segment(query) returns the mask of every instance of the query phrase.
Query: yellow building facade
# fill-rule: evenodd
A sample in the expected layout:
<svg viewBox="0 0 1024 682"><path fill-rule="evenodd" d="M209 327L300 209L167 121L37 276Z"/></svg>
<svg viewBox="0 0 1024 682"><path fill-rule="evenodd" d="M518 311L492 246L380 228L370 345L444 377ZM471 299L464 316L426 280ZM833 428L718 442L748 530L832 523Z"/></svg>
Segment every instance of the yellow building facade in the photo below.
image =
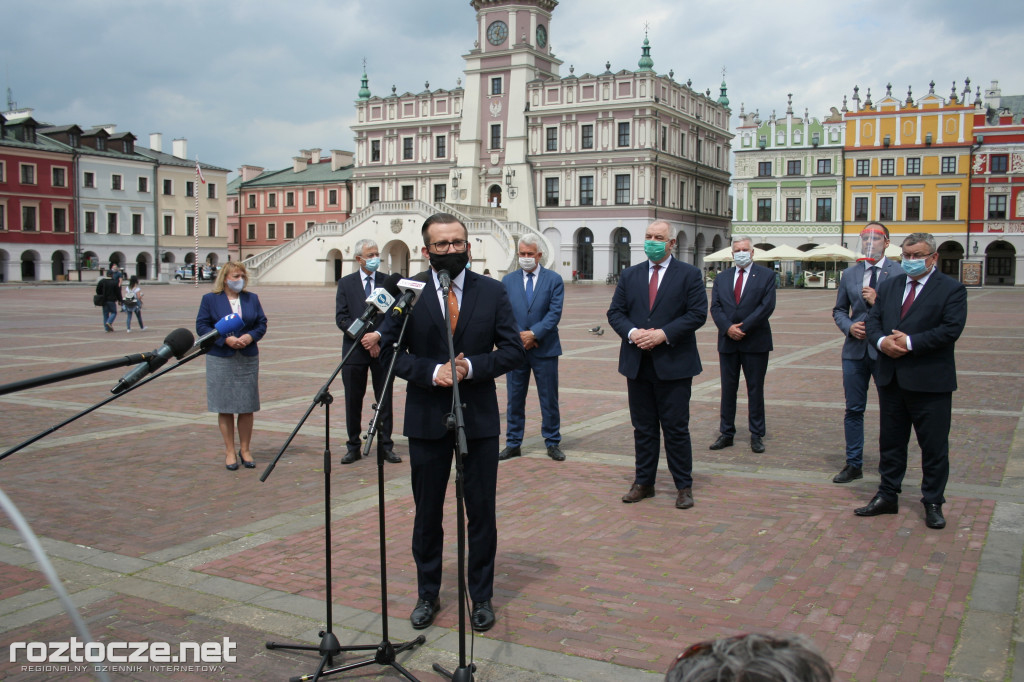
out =
<svg viewBox="0 0 1024 682"><path fill-rule="evenodd" d="M933 82L928 93L915 101L909 89L905 101L892 97L890 85L884 98L875 103L871 103L870 92L862 108L855 89L855 110L845 112L846 132L844 155L844 242L855 246L858 233L871 221L881 222L889 228L893 244L899 244L903 236L917 231L934 234L940 249L942 271L955 276L967 242L968 204L975 105L964 103L954 90L948 99L935 94Z"/></svg>

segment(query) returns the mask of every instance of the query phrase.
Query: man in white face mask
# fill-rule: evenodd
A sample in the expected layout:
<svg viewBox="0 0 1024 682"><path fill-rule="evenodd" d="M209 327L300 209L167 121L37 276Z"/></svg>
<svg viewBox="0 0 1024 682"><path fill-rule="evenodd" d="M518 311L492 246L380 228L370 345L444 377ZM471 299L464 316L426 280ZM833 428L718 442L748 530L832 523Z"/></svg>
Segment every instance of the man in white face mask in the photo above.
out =
<svg viewBox="0 0 1024 682"><path fill-rule="evenodd" d="M541 431L549 458L561 462L566 458L560 447L560 416L558 402L558 356L562 353L557 326L561 318L564 294L564 286L561 276L540 266L543 256L536 236L527 235L520 238L518 249L520 270L511 272L503 278L528 362L505 375L508 395L506 446L499 455L499 461L520 456L525 424L525 404L531 371L535 379L542 415Z"/></svg>
<svg viewBox="0 0 1024 682"><path fill-rule="evenodd" d="M348 464L361 459L362 406L366 390L368 371L371 375L375 402L380 402L386 372L380 361L379 332L371 331L362 337L360 346L354 351L342 369L342 379L345 392L346 424L348 437L346 447L347 451L341 460L341 464ZM365 308L365 301L373 290L382 286L385 276L378 271L380 260L379 248L373 240L364 239L357 242L354 247L357 271L338 280L336 299L336 325L344 332ZM382 451L385 460L392 463L400 463L402 458L393 451L392 428L393 422L392 413L391 386L389 390L378 434L378 450ZM343 354L348 352L354 342L343 334Z"/></svg>
<svg viewBox="0 0 1024 682"><path fill-rule="evenodd" d="M718 330L718 346L721 380L720 435L709 449L716 450L732 446L736 431L735 424L738 385L741 369L747 386L750 445L754 453L764 452L763 438L766 434L764 402L764 384L770 352L773 348L769 319L775 307L776 299L775 276L773 270L753 264L753 247L750 238L734 236L732 246L735 267L727 269L715 277L711 297L710 311Z"/></svg>

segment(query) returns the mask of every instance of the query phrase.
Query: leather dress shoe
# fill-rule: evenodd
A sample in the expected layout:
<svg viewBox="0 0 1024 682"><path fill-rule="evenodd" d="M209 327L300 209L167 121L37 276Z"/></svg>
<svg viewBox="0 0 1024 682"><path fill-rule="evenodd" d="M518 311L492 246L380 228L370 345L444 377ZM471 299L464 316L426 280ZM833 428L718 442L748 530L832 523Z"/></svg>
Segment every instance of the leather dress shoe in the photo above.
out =
<svg viewBox="0 0 1024 682"><path fill-rule="evenodd" d="M402 463L402 458L395 453L391 448L385 449L383 454L386 461L390 463Z"/></svg>
<svg viewBox="0 0 1024 682"><path fill-rule="evenodd" d="M719 450L733 445L733 436L720 435L715 442L711 445L709 447L710 450Z"/></svg>
<svg viewBox="0 0 1024 682"><path fill-rule="evenodd" d="M679 509L688 509L694 507L694 501L691 488L686 488L678 490L677 497L675 504L675 507Z"/></svg>
<svg viewBox="0 0 1024 682"><path fill-rule="evenodd" d="M863 478L862 468L849 465L847 465L832 479L834 483L842 484Z"/></svg>
<svg viewBox="0 0 1024 682"><path fill-rule="evenodd" d="M361 453L357 450L353 450L349 449L346 454L341 460L341 464L348 464L357 461L361 458Z"/></svg>
<svg viewBox="0 0 1024 682"><path fill-rule="evenodd" d="M502 461L507 460L511 458L521 456L521 446L507 446L498 454L498 459Z"/></svg>
<svg viewBox="0 0 1024 682"><path fill-rule="evenodd" d="M564 461L566 458L565 454L561 451L558 445L554 445L547 448L547 454L552 460L557 461Z"/></svg>
<svg viewBox="0 0 1024 682"><path fill-rule="evenodd" d="M431 625L440 609L440 599L428 600L420 598L417 602L415 607L411 614L410 619L412 627L416 629L423 629Z"/></svg>
<svg viewBox="0 0 1024 682"><path fill-rule="evenodd" d="M762 440L761 436L751 436L750 443L751 450L755 453L761 453L765 452L765 447Z"/></svg>
<svg viewBox="0 0 1024 682"><path fill-rule="evenodd" d="M880 495L876 494L866 506L855 509L854 513L859 516L866 517L875 516L885 514L894 514L898 513L898 501L887 501Z"/></svg>
<svg viewBox="0 0 1024 682"><path fill-rule="evenodd" d="M643 499L653 497L655 493L653 486L642 485L634 483L626 494L622 498L623 503L633 503L641 501Z"/></svg>
<svg viewBox="0 0 1024 682"><path fill-rule="evenodd" d="M942 504L924 504L925 512L925 523L928 528L937 529L941 529L946 526L946 522L942 513Z"/></svg>
<svg viewBox="0 0 1024 682"><path fill-rule="evenodd" d="M496 619L490 600L479 602L474 602L471 613L471 623L473 631L484 632L492 628Z"/></svg>

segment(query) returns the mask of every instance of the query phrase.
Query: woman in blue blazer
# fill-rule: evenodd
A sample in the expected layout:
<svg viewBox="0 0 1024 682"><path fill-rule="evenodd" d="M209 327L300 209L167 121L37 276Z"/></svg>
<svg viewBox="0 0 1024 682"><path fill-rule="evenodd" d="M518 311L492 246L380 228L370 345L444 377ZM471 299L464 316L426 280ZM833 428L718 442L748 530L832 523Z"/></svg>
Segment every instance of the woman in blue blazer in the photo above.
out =
<svg viewBox="0 0 1024 682"><path fill-rule="evenodd" d="M250 448L254 419L253 413L260 410L258 382L259 359L257 342L266 334L267 320L257 295L246 290L248 277L246 269L241 263L228 262L218 273L212 292L203 296L196 320L196 331L201 336L213 331L217 321L232 313L242 316L244 325L238 332L217 339L207 354L206 366L207 399L209 411L218 413L218 422L225 449L225 465L228 470L237 470L239 457L246 468L255 468ZM234 439L236 415L240 449L235 450Z"/></svg>

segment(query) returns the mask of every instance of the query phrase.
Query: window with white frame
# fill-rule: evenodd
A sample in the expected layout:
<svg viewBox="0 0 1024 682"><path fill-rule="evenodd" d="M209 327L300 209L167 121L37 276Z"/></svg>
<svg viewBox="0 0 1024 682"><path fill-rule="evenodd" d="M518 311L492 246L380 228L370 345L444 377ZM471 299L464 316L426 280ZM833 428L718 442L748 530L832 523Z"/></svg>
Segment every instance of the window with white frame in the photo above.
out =
<svg viewBox="0 0 1024 682"><path fill-rule="evenodd" d="M328 205L337 205L338 201L338 193L336 189L330 189L328 192Z"/></svg>
<svg viewBox="0 0 1024 682"><path fill-rule="evenodd" d="M906 175L921 175L921 158L917 157L910 157L906 159Z"/></svg>
<svg viewBox="0 0 1024 682"><path fill-rule="evenodd" d="M446 145L447 139L445 135L437 135L435 138L435 158L446 158L447 154Z"/></svg>
<svg viewBox="0 0 1024 682"><path fill-rule="evenodd" d="M295 201L294 192L288 190L285 197L285 207L295 207Z"/></svg>
<svg viewBox="0 0 1024 682"><path fill-rule="evenodd" d="M801 222L801 198L786 198L786 222Z"/></svg>
<svg viewBox="0 0 1024 682"><path fill-rule="evenodd" d="M36 184L36 166L32 164L20 164L20 178L21 184L32 185Z"/></svg>
<svg viewBox="0 0 1024 682"><path fill-rule="evenodd" d="M628 205L630 202L630 175L624 174L615 176L615 203L618 205Z"/></svg>
<svg viewBox="0 0 1024 682"><path fill-rule="evenodd" d="M195 191L195 185L194 181L186 181L185 186L185 197L192 197L196 196Z"/></svg>
<svg viewBox="0 0 1024 682"><path fill-rule="evenodd" d="M498 95L502 94L502 77L491 77L490 82L491 87L490 92L491 95Z"/></svg>
<svg viewBox="0 0 1024 682"><path fill-rule="evenodd" d="M210 237L217 237L217 217L208 217L207 236Z"/></svg>
<svg viewBox="0 0 1024 682"><path fill-rule="evenodd" d="M114 234L118 233L118 214L115 212L108 212L107 219L107 234Z"/></svg>
<svg viewBox="0 0 1024 682"><path fill-rule="evenodd" d="M853 221L868 221L869 203L869 197L855 197L853 207Z"/></svg>
<svg viewBox="0 0 1024 682"><path fill-rule="evenodd" d="M67 173L65 168L61 167L51 167L51 182L53 187L61 188L66 187L67 181Z"/></svg>
<svg viewBox="0 0 1024 682"><path fill-rule="evenodd" d="M919 221L921 218L921 196L917 195L905 196L905 202L904 221Z"/></svg>
<svg viewBox="0 0 1024 682"><path fill-rule="evenodd" d="M552 207L557 207L559 204L559 178L545 178L545 206Z"/></svg>
<svg viewBox="0 0 1024 682"><path fill-rule="evenodd" d="M22 218L22 231L38 231L37 218L37 207L32 205L27 205L23 204L21 208Z"/></svg>
<svg viewBox="0 0 1024 682"><path fill-rule="evenodd" d="M945 156L941 158L941 174L956 174L956 156Z"/></svg>
<svg viewBox="0 0 1024 682"><path fill-rule="evenodd" d="M54 207L53 212L53 231L61 233L67 232L67 209L63 207Z"/></svg>
<svg viewBox="0 0 1024 682"><path fill-rule="evenodd" d="M252 223L247 224L247 240L252 241L256 240L256 225Z"/></svg>
<svg viewBox="0 0 1024 682"><path fill-rule="evenodd" d="M207 199L217 199L217 187L216 183L210 182L207 185Z"/></svg>
<svg viewBox="0 0 1024 682"><path fill-rule="evenodd" d="M579 193L579 202L581 206L590 206L594 205L594 180L593 176L580 176L579 180L580 184Z"/></svg>
<svg viewBox="0 0 1024 682"><path fill-rule="evenodd" d="M892 221L894 214L894 197L890 196L881 196L878 203L879 209L879 221Z"/></svg>
<svg viewBox="0 0 1024 682"><path fill-rule="evenodd" d="M558 132L557 127L550 127L546 129L546 151L558 151Z"/></svg>
<svg viewBox="0 0 1024 682"><path fill-rule="evenodd" d="M88 188L96 188L95 172L85 171L83 173L83 187Z"/></svg>
<svg viewBox="0 0 1024 682"><path fill-rule="evenodd" d="M149 178L145 176L138 176L138 191L141 193L149 193Z"/></svg>
<svg viewBox="0 0 1024 682"><path fill-rule="evenodd" d="M195 217L190 215L186 217L186 235L191 237L196 236L195 227Z"/></svg>
<svg viewBox="0 0 1024 682"><path fill-rule="evenodd" d="M267 240L276 240L276 223L267 223Z"/></svg>
<svg viewBox="0 0 1024 682"><path fill-rule="evenodd" d="M617 128L617 146L622 147L628 147L630 144L630 131L631 127L629 122L619 122Z"/></svg>
<svg viewBox="0 0 1024 682"><path fill-rule="evenodd" d="M92 211L86 211L84 215L85 218L84 231L91 234L97 232L97 221L96 212Z"/></svg>
<svg viewBox="0 0 1024 682"><path fill-rule="evenodd" d="M163 235L168 236L173 235L173 226L174 220L173 215L163 215Z"/></svg>
<svg viewBox="0 0 1024 682"><path fill-rule="evenodd" d="M413 137L406 137L402 139L403 145L403 152L402 156L403 160L413 160Z"/></svg>
<svg viewBox="0 0 1024 682"><path fill-rule="evenodd" d="M123 190L123 176L120 174L111 174L111 190Z"/></svg>
<svg viewBox="0 0 1024 682"><path fill-rule="evenodd" d="M1006 218L1007 195L1003 194L992 194L988 196L987 205L987 219L992 220L1002 220Z"/></svg>
<svg viewBox="0 0 1024 682"><path fill-rule="evenodd" d="M143 217L141 214L133 213L132 216L132 235L143 235Z"/></svg>
<svg viewBox="0 0 1024 682"><path fill-rule="evenodd" d="M285 231L284 238L289 240L294 239L295 233L295 226L293 222L285 222Z"/></svg>
<svg viewBox="0 0 1024 682"><path fill-rule="evenodd" d="M581 149L592 149L594 146L594 126L591 124L585 124L581 126Z"/></svg>
<svg viewBox="0 0 1024 682"><path fill-rule="evenodd" d="M307 194L306 205L309 206L316 206L316 190L307 190Z"/></svg>
<svg viewBox="0 0 1024 682"><path fill-rule="evenodd" d="M277 204L276 198L277 196L275 192L271 192L267 194L267 204L268 208L276 208Z"/></svg>
<svg viewBox="0 0 1024 682"><path fill-rule="evenodd" d="M163 179L162 184L162 194L166 196L173 196L173 179Z"/></svg>

